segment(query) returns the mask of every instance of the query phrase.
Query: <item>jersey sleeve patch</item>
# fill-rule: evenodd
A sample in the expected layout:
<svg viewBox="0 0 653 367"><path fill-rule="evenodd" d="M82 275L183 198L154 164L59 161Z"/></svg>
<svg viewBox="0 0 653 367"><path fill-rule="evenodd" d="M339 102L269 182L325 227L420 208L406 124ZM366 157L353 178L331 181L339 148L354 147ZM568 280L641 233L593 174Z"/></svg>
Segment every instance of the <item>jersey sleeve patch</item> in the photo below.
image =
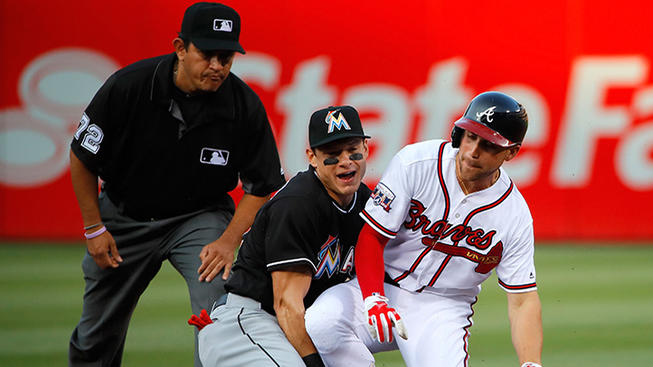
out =
<svg viewBox="0 0 653 367"><path fill-rule="evenodd" d="M374 205L382 207L386 212L390 212L391 208L391 204L395 198L395 194L386 186L383 183L379 182L372 193L371 198Z"/></svg>
<svg viewBox="0 0 653 367"><path fill-rule="evenodd" d="M498 282L501 287L506 291L510 293L519 293L537 290L537 285L535 282L526 284L517 285L513 285L505 283L499 279L498 278Z"/></svg>

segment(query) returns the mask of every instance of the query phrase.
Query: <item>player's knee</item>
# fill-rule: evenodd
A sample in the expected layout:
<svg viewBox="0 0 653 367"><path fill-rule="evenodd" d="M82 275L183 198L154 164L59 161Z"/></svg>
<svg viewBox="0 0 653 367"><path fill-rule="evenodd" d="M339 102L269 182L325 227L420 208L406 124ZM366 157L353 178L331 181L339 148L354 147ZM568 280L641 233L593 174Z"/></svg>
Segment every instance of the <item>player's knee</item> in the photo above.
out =
<svg viewBox="0 0 653 367"><path fill-rule="evenodd" d="M321 354L332 352L337 346L339 341L344 333L344 330L338 325L342 326L342 322L335 317L333 312L320 312L320 309L309 308L306 313L305 320L306 329L314 344Z"/></svg>

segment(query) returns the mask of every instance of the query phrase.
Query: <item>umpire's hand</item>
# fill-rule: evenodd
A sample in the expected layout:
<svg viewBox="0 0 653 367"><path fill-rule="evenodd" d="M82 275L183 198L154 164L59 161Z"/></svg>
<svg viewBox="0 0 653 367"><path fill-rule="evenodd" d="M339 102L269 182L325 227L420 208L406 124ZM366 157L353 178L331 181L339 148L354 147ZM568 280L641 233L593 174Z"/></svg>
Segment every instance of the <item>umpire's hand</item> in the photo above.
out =
<svg viewBox="0 0 653 367"><path fill-rule="evenodd" d="M93 258L97 265L102 269L113 268L117 268L123 260L120 255L117 249L116 243L112 235L107 231L98 236L87 240L86 241L87 249L89 253Z"/></svg>
<svg viewBox="0 0 653 367"><path fill-rule="evenodd" d="M202 262L198 269L199 279L200 282L204 281L209 282L213 280L224 267L222 279L226 280L231 269L234 259L235 250L240 243L233 243L223 237L221 237L210 243L203 248L199 256Z"/></svg>

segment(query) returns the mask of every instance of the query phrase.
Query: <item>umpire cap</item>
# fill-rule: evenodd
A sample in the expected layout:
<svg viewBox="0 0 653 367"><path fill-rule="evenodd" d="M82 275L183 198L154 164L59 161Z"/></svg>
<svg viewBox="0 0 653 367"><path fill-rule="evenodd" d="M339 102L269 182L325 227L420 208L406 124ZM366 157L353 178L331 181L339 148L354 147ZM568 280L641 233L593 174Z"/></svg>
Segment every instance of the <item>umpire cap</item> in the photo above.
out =
<svg viewBox="0 0 653 367"><path fill-rule="evenodd" d="M331 106L314 112L310 118L309 129L309 143L311 148L315 148L320 146L340 139L353 137L368 138L371 137L364 134L359 115L356 109L351 106L345 105L343 106Z"/></svg>
<svg viewBox="0 0 653 367"><path fill-rule="evenodd" d="M239 42L239 37L241 25L240 17L235 10L225 5L217 3L199 2L192 5L186 9L182 22L181 31L179 34L180 38L190 40L195 46L201 50L219 50L236 51L245 55L245 51Z"/></svg>

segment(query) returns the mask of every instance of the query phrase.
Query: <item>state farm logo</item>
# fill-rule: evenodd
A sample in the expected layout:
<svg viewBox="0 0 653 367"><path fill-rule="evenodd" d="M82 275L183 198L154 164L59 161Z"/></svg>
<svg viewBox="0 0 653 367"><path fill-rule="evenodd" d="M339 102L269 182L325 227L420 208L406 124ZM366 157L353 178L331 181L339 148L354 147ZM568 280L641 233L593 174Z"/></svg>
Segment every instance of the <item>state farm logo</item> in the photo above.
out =
<svg viewBox="0 0 653 367"><path fill-rule="evenodd" d="M111 73L120 67L107 56L91 50L68 48L63 48L44 53L26 65L20 77L18 88L21 106L0 110L0 162L0 182L6 185L21 187L28 187L40 185L56 179L68 169L69 157L69 147L82 112L97 90Z"/></svg>

